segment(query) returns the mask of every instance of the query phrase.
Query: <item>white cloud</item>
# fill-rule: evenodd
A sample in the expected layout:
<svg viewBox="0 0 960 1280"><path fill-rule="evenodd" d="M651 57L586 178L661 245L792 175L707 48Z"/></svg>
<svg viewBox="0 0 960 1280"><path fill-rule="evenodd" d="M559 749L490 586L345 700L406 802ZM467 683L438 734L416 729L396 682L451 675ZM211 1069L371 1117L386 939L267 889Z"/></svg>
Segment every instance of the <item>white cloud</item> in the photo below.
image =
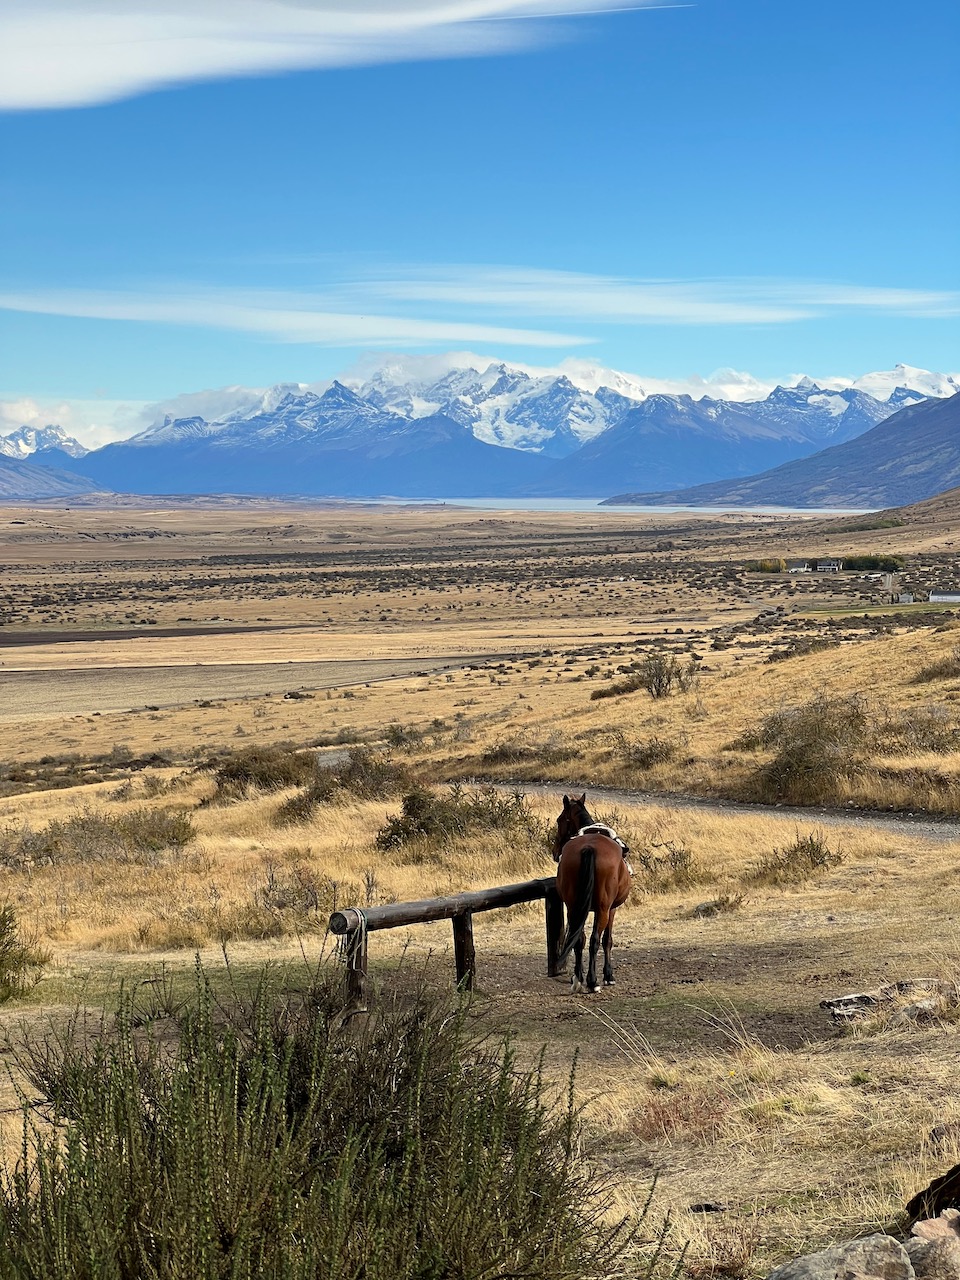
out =
<svg viewBox="0 0 960 1280"><path fill-rule="evenodd" d="M147 424L141 420L148 403L144 401L97 400L66 398L45 399L19 396L0 400L0 435L6 435L22 426L41 427L48 425L58 425L88 448L92 448L127 437Z"/></svg>
<svg viewBox="0 0 960 1280"><path fill-rule="evenodd" d="M280 341L344 347L411 346L456 342L559 347L581 345L594 339L545 330L507 327L481 322L467 322L363 313L360 308L350 311L330 311L331 296L221 289L197 289L183 292L156 291L151 293L96 290L25 291L0 293L0 310L86 318L196 326L253 333Z"/></svg>
<svg viewBox="0 0 960 1280"><path fill-rule="evenodd" d="M471 305L519 314L561 316L573 320L593 320L608 323L747 324L782 323L810 318L835 309L873 310L909 316L944 317L960 314L960 294L952 292L785 280L731 279L688 281L599 276L573 272L466 265L418 269L407 274L400 269L362 287L373 295L396 302Z"/></svg>
<svg viewBox="0 0 960 1280"><path fill-rule="evenodd" d="M582 16L603 11L662 6L646 0L620 6L601 0L0 0L0 108L15 109L81 106L110 101L185 82L295 70L435 58L488 55L523 48L547 37L552 25L537 19Z"/></svg>

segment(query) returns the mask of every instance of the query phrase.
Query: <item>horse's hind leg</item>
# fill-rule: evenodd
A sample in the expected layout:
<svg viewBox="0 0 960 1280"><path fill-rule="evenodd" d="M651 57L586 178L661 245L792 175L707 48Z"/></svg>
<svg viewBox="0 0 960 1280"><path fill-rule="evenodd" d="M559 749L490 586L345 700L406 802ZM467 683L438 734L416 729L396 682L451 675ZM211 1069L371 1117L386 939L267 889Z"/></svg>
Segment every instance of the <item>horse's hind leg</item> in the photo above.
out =
<svg viewBox="0 0 960 1280"><path fill-rule="evenodd" d="M577 993L582 989L584 981L583 964L584 932L582 928L574 945L574 969L571 981L571 993Z"/></svg>
<svg viewBox="0 0 960 1280"><path fill-rule="evenodd" d="M615 979L612 961L613 939L613 927L614 911L611 910L607 926L603 933L604 966L603 971L604 985L611 986L615 984Z"/></svg>
<svg viewBox="0 0 960 1280"><path fill-rule="evenodd" d="M594 928L590 938L589 955L589 966L587 978L588 991L596 993L600 991L600 985L597 978L596 966L597 958L600 946L601 932L605 935L606 931L603 927L603 922L599 911L595 915Z"/></svg>

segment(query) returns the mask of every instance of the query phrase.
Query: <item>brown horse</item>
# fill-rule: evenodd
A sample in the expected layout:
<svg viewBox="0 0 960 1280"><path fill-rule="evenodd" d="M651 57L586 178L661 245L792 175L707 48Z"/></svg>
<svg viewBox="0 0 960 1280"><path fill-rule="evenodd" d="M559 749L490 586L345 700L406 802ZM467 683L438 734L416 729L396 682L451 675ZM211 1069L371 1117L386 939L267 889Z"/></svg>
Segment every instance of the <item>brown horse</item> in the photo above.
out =
<svg viewBox="0 0 960 1280"><path fill-rule="evenodd" d="M570 952L574 952L575 962L571 985L572 993L581 990L584 984L583 957L586 924L590 911L594 912L594 925L589 944L589 966L585 985L591 993L600 991L596 970L597 955L602 937L604 955L603 984L611 987L615 981L612 962L613 924L616 909L627 900L632 882L622 846L610 836L597 832L579 836L581 829L595 825L586 807L586 793L578 798L563 797L563 810L557 821L557 833L554 844L554 856L558 859L557 890L567 909L566 940L557 961L562 967Z"/></svg>

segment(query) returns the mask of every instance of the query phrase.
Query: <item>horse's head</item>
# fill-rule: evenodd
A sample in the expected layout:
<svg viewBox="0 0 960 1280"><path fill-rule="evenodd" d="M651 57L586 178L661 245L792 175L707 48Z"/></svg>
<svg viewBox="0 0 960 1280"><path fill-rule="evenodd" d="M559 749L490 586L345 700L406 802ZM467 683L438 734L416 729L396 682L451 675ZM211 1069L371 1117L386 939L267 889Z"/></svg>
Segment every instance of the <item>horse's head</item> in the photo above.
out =
<svg viewBox="0 0 960 1280"><path fill-rule="evenodd" d="M555 837L553 850L554 858L558 860L563 847L567 841L577 834L580 829L593 823L593 819L586 806L586 792L579 797L563 796L563 809L557 820L557 832Z"/></svg>

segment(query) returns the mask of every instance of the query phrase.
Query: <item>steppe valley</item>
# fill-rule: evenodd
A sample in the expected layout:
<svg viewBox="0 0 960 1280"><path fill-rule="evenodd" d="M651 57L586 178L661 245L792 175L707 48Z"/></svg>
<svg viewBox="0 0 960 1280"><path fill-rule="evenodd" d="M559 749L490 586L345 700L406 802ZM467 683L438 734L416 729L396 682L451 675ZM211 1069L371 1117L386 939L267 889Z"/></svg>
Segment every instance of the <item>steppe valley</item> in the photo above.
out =
<svg viewBox="0 0 960 1280"><path fill-rule="evenodd" d="M545 1072L563 1086L574 1049L589 1155L616 1176L618 1211L643 1205L656 1170L653 1212L671 1215L666 1245L694 1277L759 1274L784 1257L895 1217L908 1197L960 1154L955 1076L957 1008L945 997L918 1017L908 994L845 1026L819 1002L905 980L957 980L960 629L950 606L891 602L891 580L878 571L789 574L762 563L799 558L899 557L893 590L917 595L956 583L960 515L948 496L885 517L487 512L451 507L208 502L16 507L0 510L0 875L38 957L36 981L3 1007L7 1029L75 1007L106 1007L119 982L147 994L189 982L196 953L216 973L228 956L234 982L269 960L288 974L340 963L325 926L336 906L369 906L551 875L549 840L563 794L586 791L592 813L626 838L637 873L616 927L617 987L587 999L545 973L540 903L476 916L477 1004L510 1029L530 1062L545 1044ZM370 940L371 982L386 987L425 974L439 987L453 984L448 923L383 931ZM8 1085L8 1144L19 1141L15 1082ZM595 1088L600 1066L616 1087Z"/></svg>

